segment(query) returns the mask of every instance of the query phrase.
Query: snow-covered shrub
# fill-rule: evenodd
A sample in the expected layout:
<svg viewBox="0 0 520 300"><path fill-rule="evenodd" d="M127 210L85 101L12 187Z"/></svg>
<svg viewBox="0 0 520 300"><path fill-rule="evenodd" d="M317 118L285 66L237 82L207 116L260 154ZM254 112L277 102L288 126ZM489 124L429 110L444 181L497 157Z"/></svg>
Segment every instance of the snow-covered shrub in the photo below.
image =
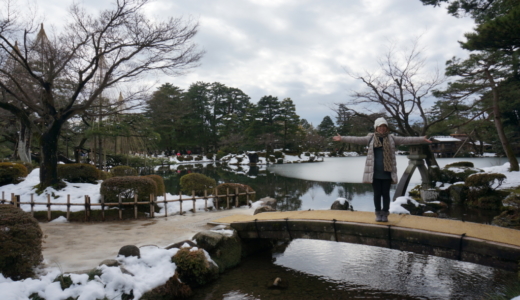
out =
<svg viewBox="0 0 520 300"><path fill-rule="evenodd" d="M96 167L89 164L74 163L72 164L59 164L57 167L58 178L65 180L72 183L96 183L96 181L100 179L100 174Z"/></svg>
<svg viewBox="0 0 520 300"><path fill-rule="evenodd" d="M187 156L184 156L184 161L192 161L193 160L193 156L189 155L185 155Z"/></svg>
<svg viewBox="0 0 520 300"><path fill-rule="evenodd" d="M188 299L193 293L190 287L186 284L181 282L178 277L177 272L174 276L170 277L167 282L163 285L157 287L150 291L145 293L139 300L157 300L180 299Z"/></svg>
<svg viewBox="0 0 520 300"><path fill-rule="evenodd" d="M9 205L0 204L0 272L6 277L10 277L15 280L26 278L34 275L33 268L41 263L43 259L42 252L42 233L37 220L30 215L19 208Z"/></svg>
<svg viewBox="0 0 520 300"><path fill-rule="evenodd" d="M101 185L100 194L103 196L106 203L119 203L119 196L121 196L122 202L134 202L134 195L138 195L138 202L148 202L151 194L156 194L157 186L154 180L144 176L125 176L123 177L115 177L105 180ZM139 211L145 211L149 210L149 205L141 205Z"/></svg>
<svg viewBox="0 0 520 300"><path fill-rule="evenodd" d="M137 176L138 173L136 169L129 166L119 166L112 168L110 172L112 173L113 177L135 176Z"/></svg>
<svg viewBox="0 0 520 300"><path fill-rule="evenodd" d="M283 158L284 156L283 152L279 151L274 151L273 154L275 157L276 158Z"/></svg>
<svg viewBox="0 0 520 300"><path fill-rule="evenodd" d="M207 159L212 160L214 155L213 153L208 153L205 155Z"/></svg>
<svg viewBox="0 0 520 300"><path fill-rule="evenodd" d="M465 185L469 188L468 193L467 205L487 209L500 209L502 206L502 200L506 197L507 193L502 191L497 190L502 184L506 177L504 174L498 173L479 173L468 177L465 181Z"/></svg>
<svg viewBox="0 0 520 300"><path fill-rule="evenodd" d="M226 194L228 189L230 194L234 194L237 187L239 193L254 192L254 190L249 186L244 184L234 183L225 183L218 185L217 188L218 195L224 195ZM248 205L247 200L247 195L239 195L238 198L239 206L246 205ZM255 199L255 194L250 194L249 199L254 202L256 198ZM220 207L224 206L226 201L219 201ZM235 203L235 197L231 197L231 204L234 205Z"/></svg>
<svg viewBox="0 0 520 300"><path fill-rule="evenodd" d="M147 175L143 177L147 177L153 180L156 184L157 188L155 193L153 193L157 196L161 196L164 195L165 191L165 186L163 177L162 177L158 175Z"/></svg>
<svg viewBox="0 0 520 300"><path fill-rule="evenodd" d="M191 248L185 247L187 248L182 248L173 256L172 260L176 265L177 269L176 269L182 282L187 284L192 287L204 285L218 278L219 270L217 266L213 262L209 261L205 254L203 249Z"/></svg>
<svg viewBox="0 0 520 300"><path fill-rule="evenodd" d="M28 170L24 165L16 163L6 162L2 162L0 165L0 186L8 184L17 183L21 180L19 179L28 176Z"/></svg>
<svg viewBox="0 0 520 300"><path fill-rule="evenodd" d="M460 162L456 162L449 164L446 165L445 168L456 167L466 167L473 168L474 166L475 165L471 162L463 161L458 161Z"/></svg>
<svg viewBox="0 0 520 300"><path fill-rule="evenodd" d="M468 177L472 175L483 171L479 169L471 167L463 166L451 166L454 164L445 166L441 171L440 181L448 183L453 183L461 181L465 181Z"/></svg>
<svg viewBox="0 0 520 300"><path fill-rule="evenodd" d="M191 173L185 175L180 178L180 182L181 190L185 193L189 193L191 196L191 192L195 190L195 195L200 196L204 196L204 190L207 190L210 194L216 186L216 181L209 177L199 173Z"/></svg>

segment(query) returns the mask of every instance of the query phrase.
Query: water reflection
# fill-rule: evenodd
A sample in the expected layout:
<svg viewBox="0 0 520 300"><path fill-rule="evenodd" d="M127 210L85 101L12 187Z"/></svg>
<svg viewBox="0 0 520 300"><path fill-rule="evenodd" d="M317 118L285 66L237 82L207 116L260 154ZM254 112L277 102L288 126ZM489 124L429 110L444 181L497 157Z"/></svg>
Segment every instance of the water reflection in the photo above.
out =
<svg viewBox="0 0 520 300"><path fill-rule="evenodd" d="M257 192L256 199L267 197L275 197L278 202L278 210L328 210L338 197L347 198L355 211L373 211L373 194L371 185L360 183L365 157L348 157L344 158L327 158L324 162L297 164L272 165L267 168L263 166L232 166L213 164L182 165L172 173L164 174L166 191L172 194L178 194L180 189L179 183L180 177L191 172L202 173L214 179L219 183L240 183L249 185ZM441 213L441 217L478 222L489 223L497 213L496 211L467 210L467 208L454 206ZM505 163L504 159L495 158L463 159L464 160L473 162L476 167L486 167ZM397 156L398 170L404 170L408 162L405 156ZM409 189L418 184L421 180L418 172L410 180ZM441 167L447 164L461 159L437 159ZM395 191L395 184L391 189L391 196Z"/></svg>
<svg viewBox="0 0 520 300"><path fill-rule="evenodd" d="M455 261L442 258L369 246L313 240L296 239L281 253L267 254L249 258L243 261L239 267L225 272L214 284L196 290L195 299L221 299L225 300L244 299L282 299L291 300L322 299L479 299L501 288L515 277L514 273L469 263ZM288 288L277 290L268 288L268 284L277 276L288 282Z"/></svg>

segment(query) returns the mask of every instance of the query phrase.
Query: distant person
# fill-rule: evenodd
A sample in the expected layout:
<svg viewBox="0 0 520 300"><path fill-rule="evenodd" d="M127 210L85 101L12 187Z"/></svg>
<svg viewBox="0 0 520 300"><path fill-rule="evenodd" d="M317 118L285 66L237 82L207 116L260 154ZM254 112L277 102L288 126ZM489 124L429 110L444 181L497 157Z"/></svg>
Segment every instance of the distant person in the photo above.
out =
<svg viewBox="0 0 520 300"><path fill-rule="evenodd" d="M375 133L370 133L366 136L361 137L353 136L342 136L338 135L333 137L333 141L340 141L346 143L359 144L368 146L367 157L363 177L363 183L371 183L374 191L374 199L376 222L388 222L389 209L390 205L390 186L398 182L395 153L397 145L403 145L427 143L432 143L425 137L407 137L395 136L389 133L388 122L383 118L377 118L374 123Z"/></svg>

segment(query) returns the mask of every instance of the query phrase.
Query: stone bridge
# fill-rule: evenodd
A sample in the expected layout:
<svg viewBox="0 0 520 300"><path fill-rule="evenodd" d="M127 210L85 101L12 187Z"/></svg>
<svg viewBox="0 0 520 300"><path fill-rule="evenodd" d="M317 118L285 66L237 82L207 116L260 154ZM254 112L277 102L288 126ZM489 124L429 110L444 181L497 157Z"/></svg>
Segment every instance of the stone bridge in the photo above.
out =
<svg viewBox="0 0 520 300"><path fill-rule="evenodd" d="M519 272L520 256L520 230L511 229L482 224L445 219L406 215L390 214L388 223L374 222L374 212L361 212L330 210L324 211L300 211L263 213L255 215L236 215L215 220L210 224L228 224L237 231L241 239L270 239L287 241L302 238L361 244L437 256L489 266Z"/></svg>

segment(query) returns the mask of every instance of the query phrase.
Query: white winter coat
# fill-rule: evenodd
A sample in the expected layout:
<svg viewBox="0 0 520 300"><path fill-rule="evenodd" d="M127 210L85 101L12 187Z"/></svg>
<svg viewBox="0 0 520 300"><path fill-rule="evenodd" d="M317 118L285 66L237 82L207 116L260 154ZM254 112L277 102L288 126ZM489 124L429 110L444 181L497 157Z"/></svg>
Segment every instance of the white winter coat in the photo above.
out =
<svg viewBox="0 0 520 300"><path fill-rule="evenodd" d="M367 157L363 177L363 183L372 183L373 179L374 169L374 158L373 149L374 137L374 133L369 133L368 135L363 137L349 136L341 136L341 142L348 143L366 145L368 146ZM396 163L395 152L396 146L400 145L421 144L425 143L425 137L406 137L396 136L389 134L389 139L391 151L392 167L391 176L393 184L397 184L398 180Z"/></svg>

